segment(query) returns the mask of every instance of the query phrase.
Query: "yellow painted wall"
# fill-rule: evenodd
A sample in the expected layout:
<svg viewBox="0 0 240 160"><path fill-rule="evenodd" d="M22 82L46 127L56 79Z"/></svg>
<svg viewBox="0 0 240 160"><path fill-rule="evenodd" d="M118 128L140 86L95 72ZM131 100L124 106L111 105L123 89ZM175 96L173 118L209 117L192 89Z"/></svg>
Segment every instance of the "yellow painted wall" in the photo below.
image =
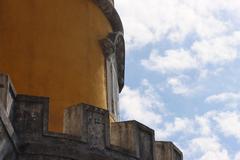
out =
<svg viewBox="0 0 240 160"><path fill-rule="evenodd" d="M96 6L92 0L0 0L0 72L6 73L10 75L18 93L39 96L46 96L50 97L50 104L49 129L52 131L62 131L63 119L63 112L64 108L74 104L82 102L102 107L107 110L105 72L104 57L98 41L106 36L112 29L108 21L100 9Z"/></svg>

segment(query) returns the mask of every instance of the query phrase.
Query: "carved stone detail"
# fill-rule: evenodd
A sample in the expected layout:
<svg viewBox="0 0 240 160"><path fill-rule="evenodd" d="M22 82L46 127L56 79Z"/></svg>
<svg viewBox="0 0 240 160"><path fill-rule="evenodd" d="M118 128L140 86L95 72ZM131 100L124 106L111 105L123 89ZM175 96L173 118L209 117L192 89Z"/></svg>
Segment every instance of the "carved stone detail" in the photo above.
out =
<svg viewBox="0 0 240 160"><path fill-rule="evenodd" d="M124 81L125 63L125 43L124 39L123 34L122 32L115 32L111 33L105 38L99 41L103 50L104 56L105 54L106 59L108 59L110 55L115 54L115 58L117 70L118 78L119 91L120 93L124 85Z"/></svg>
<svg viewBox="0 0 240 160"><path fill-rule="evenodd" d="M97 5L103 12L109 21L112 27L114 32L118 32L119 31L123 33L123 27L120 17L117 12L116 10L110 1L111 0L93 0Z"/></svg>

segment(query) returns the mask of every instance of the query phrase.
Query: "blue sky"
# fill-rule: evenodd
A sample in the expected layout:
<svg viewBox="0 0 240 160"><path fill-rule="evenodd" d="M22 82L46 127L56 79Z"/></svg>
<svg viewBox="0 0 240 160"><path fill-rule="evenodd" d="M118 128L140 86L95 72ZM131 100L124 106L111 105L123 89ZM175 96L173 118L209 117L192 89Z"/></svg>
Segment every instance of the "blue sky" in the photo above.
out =
<svg viewBox="0 0 240 160"><path fill-rule="evenodd" d="M126 50L126 82L125 87L120 95L121 119L126 120L135 119L155 129L156 140L169 140L174 141L183 152L186 160L240 160L240 57L240 0L148 0L115 0L116 7L122 19L125 30Z"/></svg>

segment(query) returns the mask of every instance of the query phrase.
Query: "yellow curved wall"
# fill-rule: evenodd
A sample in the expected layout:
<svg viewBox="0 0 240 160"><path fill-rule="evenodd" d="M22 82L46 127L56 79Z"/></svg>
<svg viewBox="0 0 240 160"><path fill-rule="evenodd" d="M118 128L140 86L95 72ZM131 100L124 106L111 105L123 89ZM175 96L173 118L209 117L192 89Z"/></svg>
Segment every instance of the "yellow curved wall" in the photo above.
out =
<svg viewBox="0 0 240 160"><path fill-rule="evenodd" d="M92 0L0 0L0 72L6 73L10 75L18 93L39 96L46 96L50 97L49 131L62 131L63 119L63 111L65 107L81 102L101 107L107 109L105 73L105 66L104 57L98 41L106 36L112 29L108 21L100 9L96 6Z"/></svg>

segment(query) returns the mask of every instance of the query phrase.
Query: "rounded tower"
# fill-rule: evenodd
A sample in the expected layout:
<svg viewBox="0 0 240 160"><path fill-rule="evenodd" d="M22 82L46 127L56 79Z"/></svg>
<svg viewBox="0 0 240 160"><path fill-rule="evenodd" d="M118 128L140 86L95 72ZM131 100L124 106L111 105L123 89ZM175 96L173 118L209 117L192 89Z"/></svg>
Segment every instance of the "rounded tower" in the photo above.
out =
<svg viewBox="0 0 240 160"><path fill-rule="evenodd" d="M116 122L118 113L118 95L124 84L124 59L125 51L124 46L123 31L121 21L116 11L113 6L113 0L71 0L67 1L61 0L43 0L39 1L25 0L14 0L8 1L4 0L0 0L0 62L0 72L5 73L10 75L18 93L23 94L50 97L49 126L49 130L61 132L63 125L63 112L65 108L78 103L87 103L110 111L110 119Z"/></svg>

